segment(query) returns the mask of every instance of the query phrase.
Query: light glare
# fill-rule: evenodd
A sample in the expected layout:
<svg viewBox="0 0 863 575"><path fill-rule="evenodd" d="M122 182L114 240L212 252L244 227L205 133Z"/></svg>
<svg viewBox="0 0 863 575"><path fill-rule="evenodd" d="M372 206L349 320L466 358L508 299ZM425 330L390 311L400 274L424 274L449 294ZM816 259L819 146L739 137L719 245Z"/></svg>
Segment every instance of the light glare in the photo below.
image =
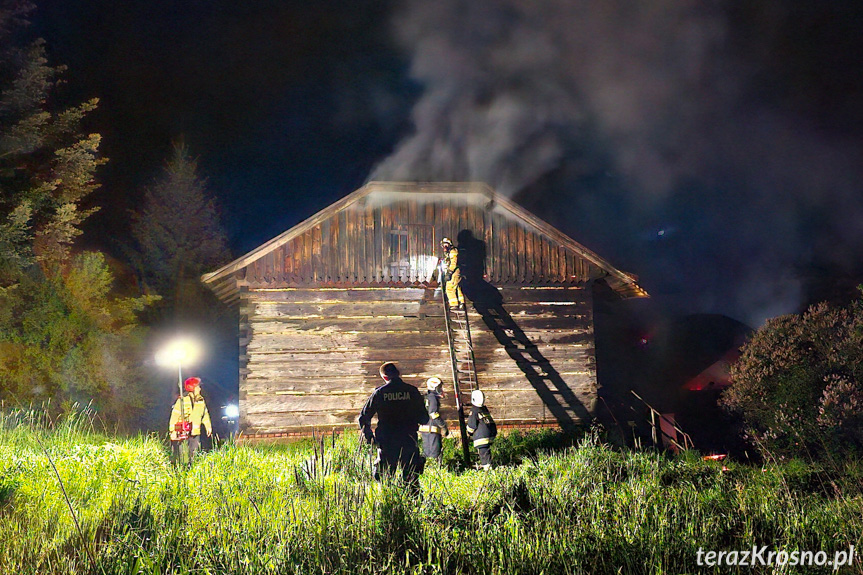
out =
<svg viewBox="0 0 863 575"><path fill-rule="evenodd" d="M200 355L201 348L197 342L187 338L182 338L173 340L159 350L156 355L156 361L160 366L167 367L172 367L184 365L189 365L195 362Z"/></svg>

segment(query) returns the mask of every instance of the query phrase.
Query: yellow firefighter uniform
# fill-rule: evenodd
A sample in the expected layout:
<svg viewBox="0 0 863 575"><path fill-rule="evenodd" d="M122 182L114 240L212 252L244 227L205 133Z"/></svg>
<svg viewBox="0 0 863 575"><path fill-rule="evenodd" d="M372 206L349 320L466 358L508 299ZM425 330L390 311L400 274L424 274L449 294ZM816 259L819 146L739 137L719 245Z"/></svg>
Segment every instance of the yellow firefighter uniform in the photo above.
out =
<svg viewBox="0 0 863 575"><path fill-rule="evenodd" d="M191 422L192 426L190 435L194 437L201 435L201 425L205 426L209 436L212 431L212 426L210 416L205 402L203 396L188 394L181 398L178 398L173 407L170 420L169 427L171 434L171 440L176 441L179 439L175 428L176 423L182 420L181 407L185 416L185 420Z"/></svg>
<svg viewBox="0 0 863 575"><path fill-rule="evenodd" d="M447 300L451 308L464 304L464 296L460 284L461 278L461 274L458 263L458 249L453 246L445 252L444 258L447 270L446 279L446 290Z"/></svg>

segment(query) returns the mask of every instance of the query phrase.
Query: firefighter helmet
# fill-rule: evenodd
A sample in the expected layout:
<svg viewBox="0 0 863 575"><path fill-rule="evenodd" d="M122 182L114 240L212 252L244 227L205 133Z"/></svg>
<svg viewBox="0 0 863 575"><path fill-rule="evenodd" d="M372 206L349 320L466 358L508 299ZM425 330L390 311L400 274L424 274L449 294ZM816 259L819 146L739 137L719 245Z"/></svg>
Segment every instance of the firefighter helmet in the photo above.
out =
<svg viewBox="0 0 863 575"><path fill-rule="evenodd" d="M201 379L197 377L188 377L184 382L184 387L187 392L192 392L195 388L201 384Z"/></svg>
<svg viewBox="0 0 863 575"><path fill-rule="evenodd" d="M427 379L426 384L428 390L433 391L439 388L442 384L442 380L437 377L431 377Z"/></svg>
<svg viewBox="0 0 863 575"><path fill-rule="evenodd" d="M442 248L443 247L446 245L452 246L453 245L451 240L449 238L445 237L441 240L440 244Z"/></svg>
<svg viewBox="0 0 863 575"><path fill-rule="evenodd" d="M386 362L382 364L379 371L381 376L385 381L389 381L393 378L398 376L400 373L395 363L391 362Z"/></svg>
<svg viewBox="0 0 863 575"><path fill-rule="evenodd" d="M477 407L482 407L484 404L484 393L480 390L474 390L471 394L471 404Z"/></svg>

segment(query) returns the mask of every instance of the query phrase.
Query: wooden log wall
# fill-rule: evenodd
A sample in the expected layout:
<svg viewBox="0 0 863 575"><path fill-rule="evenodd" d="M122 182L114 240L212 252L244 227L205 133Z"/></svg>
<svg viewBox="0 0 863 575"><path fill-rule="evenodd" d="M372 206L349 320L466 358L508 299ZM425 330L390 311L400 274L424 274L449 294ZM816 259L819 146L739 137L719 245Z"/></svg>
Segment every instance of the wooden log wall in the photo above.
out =
<svg viewBox="0 0 863 575"><path fill-rule="evenodd" d="M249 433L283 433L314 429L355 428L359 411L371 392L382 383L377 372L384 361L397 361L404 380L424 390L424 381L433 375L443 378L448 393L442 412L454 427L458 427L440 292L424 287L302 288L250 289L241 292L241 365L240 397L243 428ZM480 386L488 395L488 403L497 421L503 424L534 424L565 420L572 423L593 410L596 394L590 291L580 287L550 288L510 287L502 289L503 305L492 311L469 308ZM488 318L502 315L513 322L497 330ZM462 400L469 405L467 393Z"/></svg>

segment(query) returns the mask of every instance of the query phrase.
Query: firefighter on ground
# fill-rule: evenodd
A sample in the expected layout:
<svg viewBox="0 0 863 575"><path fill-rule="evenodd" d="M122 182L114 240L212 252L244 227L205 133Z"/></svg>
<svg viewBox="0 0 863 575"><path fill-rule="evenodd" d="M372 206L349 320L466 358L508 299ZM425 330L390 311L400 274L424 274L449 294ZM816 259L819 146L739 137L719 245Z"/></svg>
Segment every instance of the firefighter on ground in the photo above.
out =
<svg viewBox="0 0 863 575"><path fill-rule="evenodd" d="M417 435L419 426L429 420L421 393L417 388L404 382L396 365L391 362L385 362L378 371L385 384L373 391L359 414L358 422L365 441L378 447L378 455L374 467L374 478L379 481L383 475L388 475L400 468L403 479L414 488L419 487L419 477L424 467L424 461L417 444ZM371 420L377 414L378 420L376 428L372 431Z"/></svg>
<svg viewBox="0 0 863 575"><path fill-rule="evenodd" d="M453 246L452 241L446 237L441 240L440 244L444 251L444 256L445 272L444 276L447 301L450 307L460 309L464 307L464 296L460 285L461 279L461 274L458 261L458 249Z"/></svg>
<svg viewBox="0 0 863 575"><path fill-rule="evenodd" d="M437 377L431 377L426 381L427 390L425 397L425 405L427 413L427 422L419 428L422 438L424 455L435 460L440 464L442 456L442 437L446 437L449 432L446 422L441 418L439 410L440 406L440 400L445 397L443 390L442 380Z"/></svg>
<svg viewBox="0 0 863 575"><path fill-rule="evenodd" d="M197 377L189 377L184 382L184 388L187 394L178 398L173 407L170 419L169 427L172 453L171 459L175 463L180 462L183 446L188 448L188 462L191 463L195 454L200 447L200 436L202 426L206 428L207 437L212 436L212 424L205 400L201 394L201 379Z"/></svg>
<svg viewBox="0 0 863 575"><path fill-rule="evenodd" d="M482 468L486 470L490 469L492 465L491 445L497 434L496 425L488 409L485 405L485 397L483 392L475 389L471 394L472 409L466 427L468 435L472 436L474 446L478 452Z"/></svg>

